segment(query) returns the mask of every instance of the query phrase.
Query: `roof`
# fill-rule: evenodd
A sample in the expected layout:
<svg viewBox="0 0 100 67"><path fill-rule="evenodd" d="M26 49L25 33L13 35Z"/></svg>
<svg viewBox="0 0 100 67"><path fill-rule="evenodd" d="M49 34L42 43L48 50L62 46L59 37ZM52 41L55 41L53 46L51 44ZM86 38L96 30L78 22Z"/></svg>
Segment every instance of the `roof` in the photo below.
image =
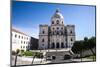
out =
<svg viewBox="0 0 100 67"><path fill-rule="evenodd" d="M28 35L20 31L13 28L12 29L11 31L13 32L14 30L14 32L22 34L28 36Z"/></svg>
<svg viewBox="0 0 100 67"><path fill-rule="evenodd" d="M56 9L56 11L52 18L59 18L64 19L62 14L61 14L59 9Z"/></svg>

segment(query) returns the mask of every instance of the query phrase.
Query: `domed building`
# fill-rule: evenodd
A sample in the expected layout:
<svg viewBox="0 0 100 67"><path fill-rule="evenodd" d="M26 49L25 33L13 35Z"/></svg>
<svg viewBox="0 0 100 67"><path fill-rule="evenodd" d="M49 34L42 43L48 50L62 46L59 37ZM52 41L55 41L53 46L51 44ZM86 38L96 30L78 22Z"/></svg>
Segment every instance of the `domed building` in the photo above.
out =
<svg viewBox="0 0 100 67"><path fill-rule="evenodd" d="M53 51L55 52L49 53L51 52L47 53L47 56L51 57L49 56L54 56L56 57L57 55L55 56L55 53L57 54L58 53L58 56L60 54L61 55L66 55L66 53L70 55L69 53L72 52L71 49L75 41L75 26L73 25L64 25L64 18L59 9L57 9L54 14L51 18L51 25L40 25L39 28L39 45L38 49L45 50L58 50L58 52ZM62 53L59 53L59 49L60 50L63 50L63 52L60 51ZM68 52L69 50L71 52ZM65 52L66 50L67 52Z"/></svg>

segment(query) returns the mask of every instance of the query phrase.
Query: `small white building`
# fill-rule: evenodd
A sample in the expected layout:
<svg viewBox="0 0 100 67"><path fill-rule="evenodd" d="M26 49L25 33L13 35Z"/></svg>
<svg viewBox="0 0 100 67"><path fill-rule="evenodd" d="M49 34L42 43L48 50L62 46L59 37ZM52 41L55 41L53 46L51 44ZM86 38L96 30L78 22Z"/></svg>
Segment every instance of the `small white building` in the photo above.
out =
<svg viewBox="0 0 100 67"><path fill-rule="evenodd" d="M12 29L12 35L11 33L12 37L12 51L16 51L17 49L26 51L27 50L29 49L30 45L30 39L31 37L22 32L15 29Z"/></svg>

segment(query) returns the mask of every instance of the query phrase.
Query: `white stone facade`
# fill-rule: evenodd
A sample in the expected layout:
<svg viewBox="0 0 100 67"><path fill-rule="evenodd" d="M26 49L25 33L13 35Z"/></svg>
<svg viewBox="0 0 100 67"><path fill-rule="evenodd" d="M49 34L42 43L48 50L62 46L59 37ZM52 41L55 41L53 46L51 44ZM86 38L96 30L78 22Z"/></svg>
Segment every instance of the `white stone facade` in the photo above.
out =
<svg viewBox="0 0 100 67"><path fill-rule="evenodd" d="M17 49L26 51L27 50L29 49L30 45L30 36L27 35L15 29L12 29L12 51L16 51Z"/></svg>
<svg viewBox="0 0 100 67"><path fill-rule="evenodd" d="M39 28L40 29L39 32L39 48L37 49L58 49L67 48L71 48L72 47L74 42L75 42L75 25L64 25L64 18L58 9L57 9L55 13L51 18L51 25L50 26L48 25L40 25Z"/></svg>

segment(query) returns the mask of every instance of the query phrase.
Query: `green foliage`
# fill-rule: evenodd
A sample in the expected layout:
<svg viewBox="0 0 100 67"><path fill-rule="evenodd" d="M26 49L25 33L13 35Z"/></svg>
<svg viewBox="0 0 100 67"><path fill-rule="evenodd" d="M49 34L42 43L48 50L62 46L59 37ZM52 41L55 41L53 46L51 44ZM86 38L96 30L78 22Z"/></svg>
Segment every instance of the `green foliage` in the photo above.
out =
<svg viewBox="0 0 100 67"><path fill-rule="evenodd" d="M27 51L22 54L25 56L35 56L37 58L43 58L43 54L39 52L35 52Z"/></svg>
<svg viewBox="0 0 100 67"><path fill-rule="evenodd" d="M33 52L29 51L27 51L22 54L25 56L33 56Z"/></svg>
<svg viewBox="0 0 100 67"><path fill-rule="evenodd" d="M96 39L97 38L94 37L90 38L88 42L90 43L88 43L89 45L87 46L91 48L96 47Z"/></svg>
<svg viewBox="0 0 100 67"><path fill-rule="evenodd" d="M16 51L16 53L17 55L20 51L18 48Z"/></svg>
<svg viewBox="0 0 100 67"><path fill-rule="evenodd" d="M93 59L93 57L95 61L96 60L96 56L87 56L89 57L84 57L88 59Z"/></svg>
<svg viewBox="0 0 100 67"><path fill-rule="evenodd" d="M74 44L73 48L72 46L72 51L75 53L80 53L80 52L83 48L84 50L83 41L76 41Z"/></svg>
<svg viewBox="0 0 100 67"><path fill-rule="evenodd" d="M43 58L43 54L38 52L36 52L35 55L37 58Z"/></svg>
<svg viewBox="0 0 100 67"><path fill-rule="evenodd" d="M75 42L72 48L72 51L75 53L80 53L80 52L90 49L93 53L92 48L96 47L96 37L91 37L89 40L86 36L84 39L85 40L77 41Z"/></svg>
<svg viewBox="0 0 100 67"><path fill-rule="evenodd" d="M25 52L23 51L25 50L21 50L21 53Z"/></svg>

